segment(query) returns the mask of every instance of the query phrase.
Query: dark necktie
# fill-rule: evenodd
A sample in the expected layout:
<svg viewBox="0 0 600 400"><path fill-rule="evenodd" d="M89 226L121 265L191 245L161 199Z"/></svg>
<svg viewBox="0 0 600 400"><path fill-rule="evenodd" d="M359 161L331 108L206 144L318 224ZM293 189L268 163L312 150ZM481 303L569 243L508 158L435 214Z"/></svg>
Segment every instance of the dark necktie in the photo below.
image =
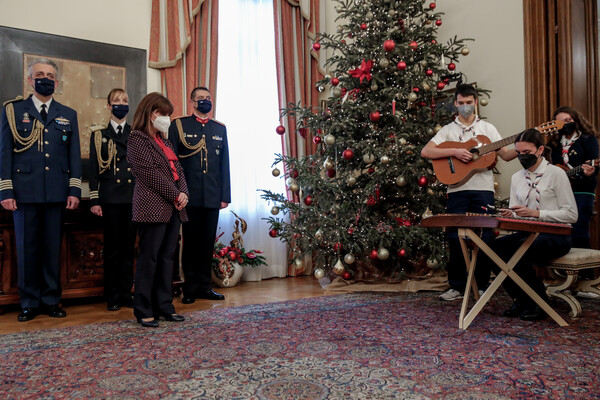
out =
<svg viewBox="0 0 600 400"><path fill-rule="evenodd" d="M46 105L47 104L42 104L40 114L44 123L46 123L47 116Z"/></svg>
<svg viewBox="0 0 600 400"><path fill-rule="evenodd" d="M119 125L117 127L117 133L120 137L122 133L122 127L123 126Z"/></svg>

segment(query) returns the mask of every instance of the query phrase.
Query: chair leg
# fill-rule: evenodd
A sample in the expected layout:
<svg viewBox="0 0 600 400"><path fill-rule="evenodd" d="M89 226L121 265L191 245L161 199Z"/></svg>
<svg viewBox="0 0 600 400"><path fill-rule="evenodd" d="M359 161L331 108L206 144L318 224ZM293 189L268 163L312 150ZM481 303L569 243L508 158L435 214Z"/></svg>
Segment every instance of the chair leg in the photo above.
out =
<svg viewBox="0 0 600 400"><path fill-rule="evenodd" d="M569 317L572 319L579 319L582 312L581 307L577 299L567 293L563 292L565 290L569 288L577 279L578 271L566 271L567 275L565 281L557 285L551 285L546 288L547 295L550 297L554 297L559 298L565 301L570 306L571 310L569 313ZM557 273L556 276L563 275ZM556 273L558 271L552 271Z"/></svg>

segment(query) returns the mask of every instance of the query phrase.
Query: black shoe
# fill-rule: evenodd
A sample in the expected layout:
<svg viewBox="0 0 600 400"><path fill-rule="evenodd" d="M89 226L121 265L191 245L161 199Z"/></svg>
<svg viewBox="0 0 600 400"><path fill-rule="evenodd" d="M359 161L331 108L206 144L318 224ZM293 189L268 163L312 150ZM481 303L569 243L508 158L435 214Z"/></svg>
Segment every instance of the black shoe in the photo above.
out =
<svg viewBox="0 0 600 400"><path fill-rule="evenodd" d="M66 313L64 309L63 309L58 305L51 305L53 306L49 306L44 309L45 314L52 318L61 318L66 317Z"/></svg>
<svg viewBox="0 0 600 400"><path fill-rule="evenodd" d="M520 315L524 308L522 303L519 299L515 299L511 307L505 311L504 310L503 316L506 317L516 317Z"/></svg>
<svg viewBox="0 0 600 400"><path fill-rule="evenodd" d="M20 322L24 322L29 321L33 319L37 316L39 312L38 309L34 308L23 308L19 314L18 315L18 321Z"/></svg>
<svg viewBox="0 0 600 400"><path fill-rule="evenodd" d="M215 300L223 300L225 299L224 295L216 293L211 289L207 290L209 291L201 292L197 293L196 298L202 299Z"/></svg>
<svg viewBox="0 0 600 400"><path fill-rule="evenodd" d="M155 328L159 327L159 322L155 319L144 321L142 318L138 318L137 320L141 325L143 327L148 327Z"/></svg>
<svg viewBox="0 0 600 400"><path fill-rule="evenodd" d="M109 303L107 306L107 310L110 311L117 311L121 308L119 304L113 303Z"/></svg>
<svg viewBox="0 0 600 400"><path fill-rule="evenodd" d="M524 310L519 314L519 318L522 320L529 321L535 321L545 319L547 315L538 305L534 305Z"/></svg>
<svg viewBox="0 0 600 400"><path fill-rule="evenodd" d="M185 321L186 318L182 315L174 313L172 314L166 313L161 314L161 315L166 321L175 322L181 322Z"/></svg>
<svg viewBox="0 0 600 400"><path fill-rule="evenodd" d="M182 303L185 304L191 304L195 302L195 297L187 296L184 295L182 299Z"/></svg>

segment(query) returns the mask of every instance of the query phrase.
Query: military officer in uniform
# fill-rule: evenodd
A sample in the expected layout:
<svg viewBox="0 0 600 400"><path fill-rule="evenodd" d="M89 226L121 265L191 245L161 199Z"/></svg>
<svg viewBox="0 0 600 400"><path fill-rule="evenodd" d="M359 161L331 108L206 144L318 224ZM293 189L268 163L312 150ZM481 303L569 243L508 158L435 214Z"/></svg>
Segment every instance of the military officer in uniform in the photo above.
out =
<svg viewBox="0 0 600 400"><path fill-rule="evenodd" d="M66 313L60 306L61 293L60 280L60 256L63 209L77 209L81 195L81 164L79 135L76 111L57 102L52 96L56 87L58 69L54 62L44 59L36 59L28 67L28 81L35 91L26 99L18 98L4 104L1 120L0 143L0 198L3 208L13 211L18 267L18 290L22 309L18 316L18 321L29 321L41 312L55 318L65 317Z"/></svg>
<svg viewBox="0 0 600 400"><path fill-rule="evenodd" d="M209 117L212 106L210 91L205 87L197 87L191 92L190 99L194 110L192 115L176 119L172 122L169 131L169 138L182 165L190 194L187 210L189 222L183 224L182 266L184 275L183 294L182 303L187 304L193 303L198 298L214 300L223 300L224 296L213 291L211 277L212 259L218 221L219 210L228 206L231 200L230 185L229 154L226 127L221 123Z"/></svg>
<svg viewBox="0 0 600 400"><path fill-rule="evenodd" d="M131 292L133 281L133 265L136 231L132 218L133 175L126 158L128 137L132 127L125 121L129 109L127 93L122 89L112 89L107 98L107 106L111 111L111 118L107 127L93 132L90 139L90 159L91 169L89 182L91 213L103 218L104 234L104 247L103 251L104 267L104 293L108 311L118 311L122 306L133 307Z"/></svg>

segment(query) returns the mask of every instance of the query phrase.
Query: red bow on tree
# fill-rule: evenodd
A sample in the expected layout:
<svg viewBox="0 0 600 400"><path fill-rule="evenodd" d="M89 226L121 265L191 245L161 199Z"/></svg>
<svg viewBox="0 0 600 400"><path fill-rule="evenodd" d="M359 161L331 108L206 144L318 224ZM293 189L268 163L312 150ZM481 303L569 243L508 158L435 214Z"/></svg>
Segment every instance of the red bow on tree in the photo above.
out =
<svg viewBox="0 0 600 400"><path fill-rule="evenodd" d="M373 65L373 61L369 60L367 61L363 59L360 68L354 69L349 71L350 75L356 78L360 78L360 82L362 83L363 82L363 78L365 78L369 81L371 80L372 76L370 72Z"/></svg>

